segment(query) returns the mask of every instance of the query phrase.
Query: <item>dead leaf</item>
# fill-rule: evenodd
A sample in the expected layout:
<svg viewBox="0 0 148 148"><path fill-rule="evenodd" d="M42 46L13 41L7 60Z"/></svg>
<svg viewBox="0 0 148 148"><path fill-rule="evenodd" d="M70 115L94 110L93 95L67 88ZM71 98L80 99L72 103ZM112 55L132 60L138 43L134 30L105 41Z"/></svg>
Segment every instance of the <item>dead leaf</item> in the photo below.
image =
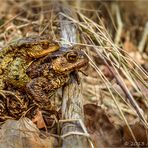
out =
<svg viewBox="0 0 148 148"><path fill-rule="evenodd" d="M118 129L117 130L109 120L107 116L103 110L99 106L92 104L86 104L85 106L84 104L85 121L85 123L89 133L90 133L91 137L93 140L96 146L96 147L100 147L115 146L113 147L121 146L121 135Z"/></svg>
<svg viewBox="0 0 148 148"><path fill-rule="evenodd" d="M137 141L138 142L135 142L131 134L131 133L126 125L124 126L123 127L123 137L124 145L127 146L131 146L129 147L134 146L135 148L138 144L139 147L144 147L148 146L148 137L147 132L148 134L148 129L147 129L139 122L135 122L137 123L134 123L130 125L131 129L132 130L135 137Z"/></svg>
<svg viewBox="0 0 148 148"><path fill-rule="evenodd" d="M39 109L35 110L37 111L36 114L32 120L32 122L36 124L39 129L46 127L46 125L43 118L42 113Z"/></svg>
<svg viewBox="0 0 148 148"><path fill-rule="evenodd" d="M107 66L103 65L101 68L104 75L105 76L108 78L113 79L114 77L114 76Z"/></svg>
<svg viewBox="0 0 148 148"><path fill-rule="evenodd" d="M47 137L47 136L43 138L40 137L41 134L39 130L33 122L29 119L25 117L18 120L7 120L2 126L0 132L0 147L3 148L13 148L11 147L20 148L45 148L50 147L50 148L54 147L53 144L55 143L56 139L52 137Z"/></svg>
<svg viewBox="0 0 148 148"><path fill-rule="evenodd" d="M123 47L128 53L132 52L136 52L137 51L137 47L134 45L132 41L128 40L126 40L123 46Z"/></svg>

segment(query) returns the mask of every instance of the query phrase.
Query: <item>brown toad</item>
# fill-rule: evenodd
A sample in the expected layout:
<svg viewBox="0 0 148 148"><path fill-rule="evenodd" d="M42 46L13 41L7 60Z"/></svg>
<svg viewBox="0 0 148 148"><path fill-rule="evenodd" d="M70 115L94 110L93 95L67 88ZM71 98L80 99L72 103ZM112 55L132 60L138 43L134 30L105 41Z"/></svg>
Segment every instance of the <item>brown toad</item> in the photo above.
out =
<svg viewBox="0 0 148 148"><path fill-rule="evenodd" d="M61 87L68 82L71 73L76 71L80 69L82 67L88 64L88 59L84 53L85 52L83 52L79 50L75 50L75 47L70 50L62 53L57 56L56 52L55 55L56 56L48 57L48 56L40 61L41 62L37 62L37 64L33 63L30 66L27 71L28 76L33 79L28 83L27 82L26 88L27 92L31 97L36 104L42 109L49 109L50 105L50 98L54 93L57 89Z"/></svg>
<svg viewBox="0 0 148 148"><path fill-rule="evenodd" d="M20 39L16 40L12 42L7 46L3 48L0 52L0 90L5 89L6 83L9 85L11 85L16 88L23 88L26 84L26 83L30 81L30 79L26 73L26 69L27 69L29 65L34 59L42 57L46 55L59 49L59 45L56 43L50 38L46 36L41 37L39 36L34 35L34 36L27 37Z"/></svg>

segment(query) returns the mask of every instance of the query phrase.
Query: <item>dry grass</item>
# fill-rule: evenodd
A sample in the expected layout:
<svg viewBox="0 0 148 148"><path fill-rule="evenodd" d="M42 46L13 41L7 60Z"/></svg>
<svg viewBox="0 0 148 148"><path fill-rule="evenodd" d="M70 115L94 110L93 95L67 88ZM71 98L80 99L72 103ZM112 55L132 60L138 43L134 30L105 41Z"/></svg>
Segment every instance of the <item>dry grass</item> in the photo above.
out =
<svg viewBox="0 0 148 148"><path fill-rule="evenodd" d="M128 88L128 83L134 90L134 92L139 94L142 101L144 105L148 108L148 98L143 91L141 85L147 89L148 89L148 85L147 83L148 77L148 73L132 58L128 54L121 46L115 44L112 37L106 27L103 20L104 18L100 16L101 8L100 10L95 8L95 3L90 6L92 9L88 8L89 3L84 4L83 1L70 2L70 6L66 1L62 1L64 7L68 7L71 14L66 13L59 11L60 7L56 1L56 3L49 1L41 1L37 0L33 1L21 1L18 3L12 0L7 1L2 3L4 9L3 14L0 21L5 21L0 27L0 45L1 47L7 44L11 40L15 38L19 38L24 36L28 36L31 34L37 34L42 35L47 34L51 34L55 40L66 46L78 44L86 49L85 52L88 57L90 61L90 65L87 70L88 74L88 77L83 78L84 82L83 86L83 92L87 103L87 100L91 101L92 96L98 104L106 106L101 100L101 94L107 94L113 101L115 106L119 113L117 116L124 121L127 125L135 141L137 141L129 125L128 120L125 115L127 112L135 118L139 118L148 129L148 119L146 111L139 106L138 102ZM70 40L62 34L61 38L61 29L59 29L62 21L68 22L77 30L71 33ZM101 65L105 65L109 70L113 76L115 81L111 81L108 77L104 75L103 71L101 69ZM112 17L110 18L113 22L112 26L116 25L114 18ZM118 29L117 30L116 35L120 37ZM112 108L111 105L113 104L109 104L107 108ZM116 83L119 87L112 87ZM108 8L106 9L109 13L109 17L111 15ZM97 61L102 61L100 66ZM62 32L67 27L62 28ZM101 4L98 6L103 7L103 5ZM122 30L122 26L119 30ZM8 10L8 13L5 11Z"/></svg>

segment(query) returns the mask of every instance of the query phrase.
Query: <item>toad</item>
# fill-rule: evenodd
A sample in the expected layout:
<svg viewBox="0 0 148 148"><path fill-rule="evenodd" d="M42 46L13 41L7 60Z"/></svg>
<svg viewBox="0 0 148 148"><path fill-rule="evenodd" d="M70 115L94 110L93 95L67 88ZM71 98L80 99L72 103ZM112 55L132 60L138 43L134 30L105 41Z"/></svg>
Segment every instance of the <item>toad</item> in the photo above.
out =
<svg viewBox="0 0 148 148"><path fill-rule="evenodd" d="M27 70L27 73L31 80L26 86L26 90L29 95L33 100L39 107L39 108L44 109L44 110L49 109L50 103L50 97L54 94L57 89L61 87L68 82L70 78L70 74L77 71L82 67L88 64L88 59L84 53L80 50L78 50L74 47L71 48L71 49L66 52L64 52L60 54L59 55L55 53L55 54L49 57L48 56L40 61L41 62L37 62L37 64L33 63L30 66Z"/></svg>
<svg viewBox="0 0 148 148"><path fill-rule="evenodd" d="M16 88L23 88L26 84L26 83L30 81L30 79L26 73L26 70L31 62L35 59L43 57L59 49L60 48L58 44L56 43L50 38L46 36L39 36L33 35L35 36L26 37L16 40L12 42L7 46L3 48L0 52L0 90L4 89L6 88L6 84L9 85L11 85Z"/></svg>

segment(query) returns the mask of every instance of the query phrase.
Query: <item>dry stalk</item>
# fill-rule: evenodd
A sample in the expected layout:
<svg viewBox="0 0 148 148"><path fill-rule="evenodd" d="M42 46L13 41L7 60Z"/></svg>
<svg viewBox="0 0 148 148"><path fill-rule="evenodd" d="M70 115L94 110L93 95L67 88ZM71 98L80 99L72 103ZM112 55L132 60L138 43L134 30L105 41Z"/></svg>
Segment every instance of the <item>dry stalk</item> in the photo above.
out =
<svg viewBox="0 0 148 148"><path fill-rule="evenodd" d="M62 129L61 132L61 137L63 141L62 147L68 147L66 148L73 147L85 147L85 148L89 147L93 147L93 145L89 138L89 134L88 134L83 122L84 121L83 104L82 100L81 89L74 77L75 76L71 75L71 79L69 84L63 89L63 94L62 113L62 119L65 121L60 121ZM76 42L76 30L73 23L63 16L61 15L60 14L61 36L65 41L74 42ZM63 7L62 9L63 13L71 15L73 15L71 11L68 9ZM62 42L63 46L66 47L67 47L67 43L66 45L65 42Z"/></svg>
<svg viewBox="0 0 148 148"><path fill-rule="evenodd" d="M89 135L83 123L84 119L83 108L82 98L80 86L78 85L76 80L72 77L71 82L64 88L62 110L62 119L64 119L64 123L62 120L62 128L61 132L63 141L63 147L85 147L85 148L93 146L90 140L89 139Z"/></svg>

